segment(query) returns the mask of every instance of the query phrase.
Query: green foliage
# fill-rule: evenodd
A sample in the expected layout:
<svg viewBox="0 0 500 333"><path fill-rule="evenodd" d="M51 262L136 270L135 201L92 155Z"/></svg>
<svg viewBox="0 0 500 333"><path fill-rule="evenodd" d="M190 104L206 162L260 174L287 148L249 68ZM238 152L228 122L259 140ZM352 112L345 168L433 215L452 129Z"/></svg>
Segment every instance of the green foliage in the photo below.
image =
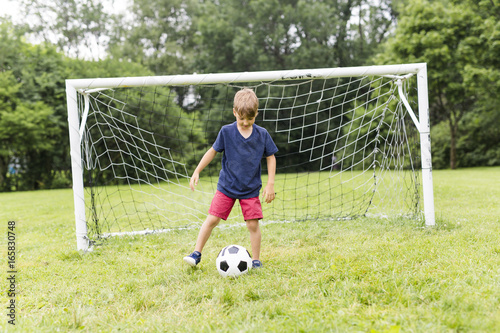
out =
<svg viewBox="0 0 500 333"><path fill-rule="evenodd" d="M393 19L384 15L386 9L384 1L380 6L375 6L366 1L330 2L323 2L304 0L278 0L268 1L260 0L244 2L229 0L203 2L199 9L204 15L199 15L197 21L199 34L195 36L197 43L196 68L209 72L245 71L344 66L362 64L381 41L385 40ZM357 23L350 22L356 11L360 12Z"/></svg>
<svg viewBox="0 0 500 333"><path fill-rule="evenodd" d="M477 111L496 110L499 91L500 66L498 60L500 30L497 15L486 2L462 1L446 1L434 2L419 0L409 1L407 9L403 12L394 36L386 45L384 53L377 57L377 63L395 63L424 62L428 63L430 112L432 125L445 121L449 127L450 146L449 161L451 168L470 165L470 159L459 156L460 145L466 140L471 140L465 146L480 145L469 130L470 126L464 122L467 113ZM491 141L496 139L495 135L487 139ZM499 163L489 160L491 164ZM468 120L475 117L467 116Z"/></svg>
<svg viewBox="0 0 500 333"><path fill-rule="evenodd" d="M500 119L500 112L497 110L485 110L480 109L469 113L464 117L462 126L463 130L461 137L457 144L457 153L459 162L458 167L485 166L500 165L500 146L491 143L500 142L500 133L499 129Z"/></svg>
<svg viewBox="0 0 500 333"><path fill-rule="evenodd" d="M386 0L375 2L364 0L327 2L305 0L255 0L249 1L221 0L200 1L190 0L133 0L127 16L108 10L103 0L94 1L78 0L62 1L22 0L21 5L26 16L30 18L26 32L46 41L54 42L68 55L101 60L106 51L113 59L125 59L145 65L157 74L182 74L191 71L213 72L297 68L346 66L364 63L382 41L386 39L395 24L399 9L407 0L392 1Z"/></svg>
<svg viewBox="0 0 500 333"><path fill-rule="evenodd" d="M0 133L2 133L0 171L0 190L51 188L69 184L70 161L65 86L65 79L70 78L134 75L149 75L149 71L140 65L124 61L108 60L97 62L79 60L68 58L56 50L55 46L44 44L33 45L25 42L22 37L22 31L8 23L2 23L0 27L1 34L0 41L0 107ZM14 184L14 178L6 177L8 164L15 160L21 165ZM61 177L66 178L65 182Z"/></svg>
<svg viewBox="0 0 500 333"><path fill-rule="evenodd" d="M70 161L64 146L60 144L67 136L64 81L64 56L56 52L55 47L46 44L32 45L23 41L20 31L5 23L0 26L3 33L0 40L2 52L4 56L0 67L5 75L7 69L12 75L12 79L16 84L16 90L10 92L8 98L18 103L17 107L4 111L2 129L6 136L4 142L12 149L16 141L24 142L25 149L14 148L9 159L17 159L21 165L20 180L16 185L17 189L28 189L50 187L52 170L60 169L58 162ZM31 135L21 136L15 129L22 131L32 130ZM2 189L11 190L10 186L6 184L1 184ZM16 127L16 121L20 122Z"/></svg>
<svg viewBox="0 0 500 333"><path fill-rule="evenodd" d="M444 169L449 167L450 141L450 132L449 125L445 122L441 122L431 127L432 149L432 164L434 169Z"/></svg>
<svg viewBox="0 0 500 333"><path fill-rule="evenodd" d="M133 0L129 14L133 14L131 25L122 25L123 20L114 27L116 33L111 40L110 55L116 59L129 59L135 62L143 64L157 75L174 74L186 74L191 70L192 54L194 46L192 38L196 32L193 25L192 8L196 8L197 1L185 0Z"/></svg>
<svg viewBox="0 0 500 333"><path fill-rule="evenodd" d="M7 173L9 164L17 161L21 168L18 172L24 172L29 183L34 184L37 180L31 169L25 169L26 165L35 160L36 161L38 156L48 154L56 144L56 139L61 133L61 129L58 125L58 119L54 114L54 110L41 101L36 101L32 102L24 101L17 97L22 84L18 84L12 72L8 71L0 73L0 186L0 190L10 190L12 185Z"/></svg>
<svg viewBox="0 0 500 333"><path fill-rule="evenodd" d="M104 9L104 5L105 1L99 0L86 1L78 0L53 0L49 1L39 0L21 0L20 3L24 16L31 18L23 25L28 34L55 44L68 55L83 59L92 59L97 60L105 55L103 51L106 49L109 39L108 34L111 28L110 23L119 24L120 17L118 15L108 14Z"/></svg>

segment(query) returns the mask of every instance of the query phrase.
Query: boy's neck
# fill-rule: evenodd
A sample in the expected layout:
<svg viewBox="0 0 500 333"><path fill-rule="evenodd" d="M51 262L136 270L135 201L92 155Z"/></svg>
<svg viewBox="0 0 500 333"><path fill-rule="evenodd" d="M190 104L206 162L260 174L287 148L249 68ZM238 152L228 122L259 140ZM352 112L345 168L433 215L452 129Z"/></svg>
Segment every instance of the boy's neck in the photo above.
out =
<svg viewBox="0 0 500 333"><path fill-rule="evenodd" d="M246 139L251 136L251 135L253 131L253 125L248 127L249 128L240 127L237 123L237 128L240 134Z"/></svg>

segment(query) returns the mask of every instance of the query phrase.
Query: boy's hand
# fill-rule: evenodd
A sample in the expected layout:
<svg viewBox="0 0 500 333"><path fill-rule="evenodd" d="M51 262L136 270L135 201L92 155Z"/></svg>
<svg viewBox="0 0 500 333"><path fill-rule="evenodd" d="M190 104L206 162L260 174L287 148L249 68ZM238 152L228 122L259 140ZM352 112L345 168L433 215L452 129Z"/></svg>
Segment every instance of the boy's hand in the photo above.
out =
<svg viewBox="0 0 500 333"><path fill-rule="evenodd" d="M267 184L263 192L263 198L266 203L270 203L275 199L275 195L274 186L273 184Z"/></svg>
<svg viewBox="0 0 500 333"><path fill-rule="evenodd" d="M199 177L199 173L196 173L195 171L190 179L190 183L189 184L192 191L194 191L196 186L198 185Z"/></svg>

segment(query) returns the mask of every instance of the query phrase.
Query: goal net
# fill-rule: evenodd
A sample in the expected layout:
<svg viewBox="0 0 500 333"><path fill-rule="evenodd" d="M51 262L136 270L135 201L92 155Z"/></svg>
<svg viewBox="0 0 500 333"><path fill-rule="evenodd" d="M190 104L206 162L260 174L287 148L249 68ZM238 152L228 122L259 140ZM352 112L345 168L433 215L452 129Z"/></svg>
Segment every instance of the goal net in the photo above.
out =
<svg viewBox="0 0 500 333"><path fill-rule="evenodd" d="M272 204L263 204L264 222L285 221L350 219L362 216L401 216L418 219L424 216L428 225L434 224L428 119L426 69L425 64L242 73L102 79L67 80L67 90L78 248L84 250L101 238L124 233L143 233L199 227L206 217L210 203L217 186L221 154L202 172L198 187L193 192L189 187L190 176L203 155L213 144L221 127L235 121L232 111L234 94L243 87L253 89L259 99L259 114L255 123L267 129L279 149L276 155L277 167L275 183L276 198ZM224 226L239 224L244 221L237 203ZM262 160L262 180L265 187L267 177L266 162ZM425 213L421 200L427 196Z"/></svg>

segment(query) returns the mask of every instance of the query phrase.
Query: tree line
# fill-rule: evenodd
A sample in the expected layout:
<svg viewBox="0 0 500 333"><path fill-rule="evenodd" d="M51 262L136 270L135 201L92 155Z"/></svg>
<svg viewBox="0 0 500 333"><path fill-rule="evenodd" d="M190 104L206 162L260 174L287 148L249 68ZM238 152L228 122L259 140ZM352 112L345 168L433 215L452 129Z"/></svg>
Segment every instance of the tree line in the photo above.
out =
<svg viewBox="0 0 500 333"><path fill-rule="evenodd" d="M495 0L324 0L132 0L126 12L112 12L106 0L21 0L20 4L27 22L14 24L10 18L2 18L0 25L0 191L67 187L71 181L68 130L64 79L73 78L252 71L423 62L428 64L433 166L437 168L500 165L500 113L497 105L500 88L500 5Z"/></svg>

